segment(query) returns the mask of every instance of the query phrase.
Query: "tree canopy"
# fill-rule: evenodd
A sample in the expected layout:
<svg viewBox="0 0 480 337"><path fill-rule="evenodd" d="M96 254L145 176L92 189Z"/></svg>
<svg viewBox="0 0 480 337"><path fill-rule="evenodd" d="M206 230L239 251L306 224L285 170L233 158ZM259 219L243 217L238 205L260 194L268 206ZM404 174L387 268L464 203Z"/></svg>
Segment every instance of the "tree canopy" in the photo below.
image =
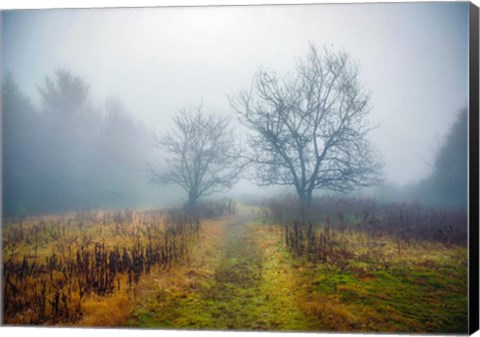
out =
<svg viewBox="0 0 480 337"><path fill-rule="evenodd" d="M155 145L167 154L166 162L168 166L164 171L160 171L148 165L150 179L153 183L168 184L177 184L188 193L187 209L190 212L194 212L196 201L201 197L217 192L222 192L231 188L239 180L239 168L236 164L238 155L229 118L218 115L203 113L201 106L188 110L182 110L173 117L174 126L170 131L155 139Z"/></svg>
<svg viewBox="0 0 480 337"><path fill-rule="evenodd" d="M367 121L369 95L360 87L358 66L352 62L346 53L333 52L326 48L321 51L311 45L306 57L299 61L294 72L282 77L273 72L260 69L253 79L251 90L242 92L231 100L232 105L249 131L245 156L254 167L253 180L260 185L293 185L304 210L307 214L313 191L317 189L324 189L336 191L348 191L360 187L378 183L381 166L366 136L371 129Z"/></svg>
<svg viewBox="0 0 480 337"><path fill-rule="evenodd" d="M7 76L4 80L2 90L2 109L3 121L2 126L3 198L3 211L6 216L13 216L48 212L77 210L104 207L126 207L152 196L146 193L148 186L142 171L149 143L145 131L131 120L123 106L118 100L110 100L104 108L94 106L91 102L89 84L79 77L66 70L58 70L39 87L41 101L39 106L35 106L16 84L12 76Z"/></svg>
<svg viewBox="0 0 480 337"><path fill-rule="evenodd" d="M445 138L444 142L439 148L436 154L431 175L420 183L416 188L416 196L428 203L466 207L468 199L468 116L467 109L464 108L459 111L455 120Z"/></svg>

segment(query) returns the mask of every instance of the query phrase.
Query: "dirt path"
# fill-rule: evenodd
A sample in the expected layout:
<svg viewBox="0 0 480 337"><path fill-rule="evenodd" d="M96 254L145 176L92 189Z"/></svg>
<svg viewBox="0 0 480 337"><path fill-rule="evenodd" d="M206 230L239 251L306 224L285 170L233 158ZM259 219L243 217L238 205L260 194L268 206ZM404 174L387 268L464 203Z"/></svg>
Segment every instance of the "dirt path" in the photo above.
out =
<svg viewBox="0 0 480 337"><path fill-rule="evenodd" d="M261 310L257 307L262 304L262 293L260 285L262 281L262 258L261 253L250 237L250 229L247 218L242 217L231 223L225 225L225 245L221 260L214 273L214 283L206 294L206 301L215 305L210 308L216 320L223 328L260 329L265 328L265 324L262 320Z"/></svg>
<svg viewBox="0 0 480 337"><path fill-rule="evenodd" d="M222 224L220 235L203 238L210 246L200 244L190 269L178 272L178 282L184 284L170 287L161 286L144 299L136 314L138 320L132 325L148 327L162 327L200 329L275 330L305 330L305 320L301 312L296 307L293 295L296 285L293 277L293 270L289 270L278 244L278 235L259 229L249 215L239 215ZM209 246L211 251L205 252ZM183 280L188 276L188 281Z"/></svg>

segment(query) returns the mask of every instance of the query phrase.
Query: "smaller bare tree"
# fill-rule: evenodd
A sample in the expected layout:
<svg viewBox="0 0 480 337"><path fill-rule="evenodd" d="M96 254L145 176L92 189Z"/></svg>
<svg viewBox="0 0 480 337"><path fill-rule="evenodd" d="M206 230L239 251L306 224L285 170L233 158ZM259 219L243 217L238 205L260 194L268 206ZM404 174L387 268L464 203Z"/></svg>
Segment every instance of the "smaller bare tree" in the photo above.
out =
<svg viewBox="0 0 480 337"><path fill-rule="evenodd" d="M234 138L233 131L230 126L230 117L203 113L201 106L188 110L181 110L177 115L173 117L174 127L168 132L159 137L155 136L155 146L165 153L168 170L160 172L148 164L147 168L151 182L161 184L178 184L188 195L186 210L192 214L195 210L195 206L198 199L216 192L224 192L231 188L238 180L240 168L237 163L238 156Z"/></svg>

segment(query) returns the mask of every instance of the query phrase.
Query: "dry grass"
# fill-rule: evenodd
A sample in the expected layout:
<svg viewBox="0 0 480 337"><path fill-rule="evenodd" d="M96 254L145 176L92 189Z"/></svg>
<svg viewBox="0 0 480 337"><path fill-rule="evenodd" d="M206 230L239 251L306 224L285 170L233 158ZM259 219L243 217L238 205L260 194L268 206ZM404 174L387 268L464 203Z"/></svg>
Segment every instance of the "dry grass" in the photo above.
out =
<svg viewBox="0 0 480 337"><path fill-rule="evenodd" d="M129 297L142 275L149 274L152 268L166 269L184 261L189 255L189 247L194 239L198 236L199 222L179 214L169 214L165 218L156 212L152 214L129 211L77 213L55 216L35 217L8 222L3 231L3 282L4 286L3 319L6 324L31 324L64 325L77 324L91 326L112 326L126 325L129 314Z"/></svg>
<svg viewBox="0 0 480 337"><path fill-rule="evenodd" d="M218 253L221 249L222 224L225 220L205 220L202 224L202 230L197 240L192 244L190 253L183 263L176 264L168 268L157 266L152 269L151 273L142 277L132 292L123 291L107 297L95 296L90 297L84 304L84 314L82 320L78 322L77 326L108 327L137 326L140 315L150 310L157 312L162 312L163 308L176 299L196 292L203 282L213 277L214 266L219 258Z"/></svg>
<svg viewBox="0 0 480 337"><path fill-rule="evenodd" d="M77 326L88 327L122 327L127 326L129 317L131 312L131 306L133 301L131 293L124 290L108 296L99 296L93 295L88 297L83 304L83 315L80 321L76 323Z"/></svg>
<svg viewBox="0 0 480 337"><path fill-rule="evenodd" d="M173 307L178 301L193 297L199 300L198 295L199 289L207 287L214 277L215 268L221 258L220 253L224 245L223 238L224 223L228 220L228 216L219 220L207 220L202 223L202 230L198 238L191 246L191 252L185 263L176 265L167 270L159 268L154 269L151 274L141 279L135 291L135 299L132 304L129 324L133 326L144 326L148 327L163 326L165 322L171 313L163 309Z"/></svg>
<svg viewBox="0 0 480 337"><path fill-rule="evenodd" d="M113 292L101 295L91 292L81 297L77 286L72 286L68 314L48 324L100 327L142 327L300 331L421 332L462 333L466 331L467 317L467 250L463 245L416 239L406 242L388 234L376 235L352 228L335 231L325 248L325 260L315 260L292 252L285 244L284 227L272 223L264 224L262 220L252 221L252 209L239 206L239 215L202 221L202 231L188 239L188 254L175 263L153 265L149 273L144 273L135 285L129 287L128 274L118 273L115 280L119 285ZM125 221L108 212L91 213L24 219L20 230L17 223L7 224L4 233L4 261L14 261L19 266L25 257L30 261L43 261L55 252L59 258L72 257L79 246L94 247L95 242L102 242L108 250L146 240L147 223L154 221L159 235L165 231L165 226L154 213L124 213ZM55 269L49 277L46 306L47 314L52 314L55 284L62 284L64 275ZM17 315L4 317L6 324L31 323L36 317L32 309L26 308ZM34 297L42 285L32 276L23 288L24 295ZM81 315L76 315L77 303L81 303Z"/></svg>
<svg viewBox="0 0 480 337"><path fill-rule="evenodd" d="M417 241L399 246L398 240L390 236L373 236L360 231L349 230L337 232L332 243L332 252L338 249L347 250L352 258L345 260L335 255L324 262L313 263L309 258L279 252L285 251L283 230L277 224L256 228L257 240L271 260L279 264L278 270L284 275L289 275L289 297L297 300L297 305L308 319L303 330L316 331L411 332L448 332L465 333L467 328L467 249L460 245L446 245L439 242ZM283 283L279 280L275 280L277 287ZM277 239L272 241L272 232Z"/></svg>

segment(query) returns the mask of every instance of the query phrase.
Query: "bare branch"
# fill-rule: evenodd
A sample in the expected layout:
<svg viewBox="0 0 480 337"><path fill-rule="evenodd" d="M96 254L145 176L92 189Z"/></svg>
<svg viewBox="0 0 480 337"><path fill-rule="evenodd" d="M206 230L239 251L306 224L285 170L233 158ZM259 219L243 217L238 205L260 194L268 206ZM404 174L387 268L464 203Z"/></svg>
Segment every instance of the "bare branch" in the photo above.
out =
<svg viewBox="0 0 480 337"><path fill-rule="evenodd" d="M381 166L366 138L371 128L366 121L369 110L368 104L369 96L360 87L358 79L358 66L350 61L346 53L334 52L325 47L321 53L311 44L308 55L298 63L294 76L279 77L274 73L260 69L253 79L250 91L241 93L236 97L230 99L230 103L239 116L242 123L249 129L248 152L244 155L254 167L254 181L260 185L294 185L300 198L305 198L308 202L314 189L324 189L348 191L361 186L367 186L378 182Z"/></svg>
<svg viewBox="0 0 480 337"><path fill-rule="evenodd" d="M225 191L231 188L239 179L239 172L243 166L238 165L239 152L234 139L233 132L230 127L230 117L204 114L200 105L189 110L182 110L173 118L174 128L159 137L155 135L155 142L154 146L162 150L166 155L167 171L161 172L149 165L146 169L150 182L161 184L176 184L182 187L188 194L188 209L193 212L196 200L211 193Z"/></svg>

